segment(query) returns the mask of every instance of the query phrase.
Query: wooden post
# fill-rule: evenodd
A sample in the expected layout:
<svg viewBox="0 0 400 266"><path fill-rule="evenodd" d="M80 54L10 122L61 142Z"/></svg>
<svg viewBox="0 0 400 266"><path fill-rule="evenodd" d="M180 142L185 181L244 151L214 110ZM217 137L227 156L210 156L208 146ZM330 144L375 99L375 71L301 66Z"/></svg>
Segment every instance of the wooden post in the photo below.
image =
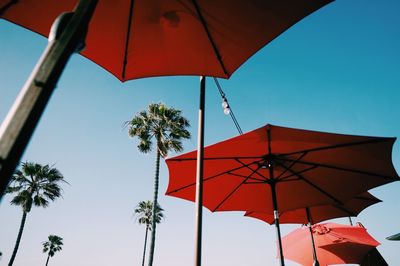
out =
<svg viewBox="0 0 400 266"><path fill-rule="evenodd" d="M97 4L98 0L80 0L80 1L69 21L61 21L66 23L65 27L57 38L50 40L48 45L27 81L18 96L0 128L0 200L16 168L40 118L53 92L65 66L72 54L81 46L86 34L88 25Z"/></svg>

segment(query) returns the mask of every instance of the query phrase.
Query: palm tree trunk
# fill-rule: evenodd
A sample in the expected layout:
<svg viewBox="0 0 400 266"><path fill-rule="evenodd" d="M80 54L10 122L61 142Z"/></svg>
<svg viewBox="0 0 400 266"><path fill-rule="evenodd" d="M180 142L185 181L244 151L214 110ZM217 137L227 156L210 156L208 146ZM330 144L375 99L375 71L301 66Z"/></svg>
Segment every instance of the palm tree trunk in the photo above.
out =
<svg viewBox="0 0 400 266"><path fill-rule="evenodd" d="M27 213L26 211L23 211L23 213L22 217L19 231L16 242L12 255L9 262L8 266L12 266L16 256L19 246L23 231L26 219Z"/></svg>
<svg viewBox="0 0 400 266"><path fill-rule="evenodd" d="M48 266L49 259L50 257L50 253L49 253L47 258L45 266Z"/></svg>
<svg viewBox="0 0 400 266"><path fill-rule="evenodd" d="M146 229L145 235L144 248L143 253L142 266L146 265L145 264L145 257L146 251L147 239L149 226L147 224Z"/></svg>
<svg viewBox="0 0 400 266"><path fill-rule="evenodd" d="M160 152L158 148L159 144L159 142L157 142L157 146L156 165L155 173L154 188L154 197L153 201L152 220L151 241L149 257L149 261L148 266L152 266L153 265L153 261L155 246L156 223L156 218L155 220L156 215L157 201L158 197L159 181L159 172L160 156Z"/></svg>

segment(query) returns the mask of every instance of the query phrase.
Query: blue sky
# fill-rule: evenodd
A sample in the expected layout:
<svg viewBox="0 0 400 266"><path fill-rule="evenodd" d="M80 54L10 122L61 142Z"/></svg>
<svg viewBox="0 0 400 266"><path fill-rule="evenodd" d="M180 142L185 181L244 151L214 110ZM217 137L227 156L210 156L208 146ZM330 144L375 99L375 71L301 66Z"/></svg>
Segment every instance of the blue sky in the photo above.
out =
<svg viewBox="0 0 400 266"><path fill-rule="evenodd" d="M138 265L141 260L145 227L137 225L132 211L139 201L152 198L155 154L144 155L138 152L135 140L129 138L122 124L152 102L162 102L181 110L190 121L193 138L185 143L185 152L196 148L198 94L198 77L167 77L142 79L121 83L107 72L83 57L75 55L70 61L22 159L45 164L54 164L64 175L70 185L64 186L64 198L58 200L47 209L34 209L29 213L19 251L14 266L43 265L46 258L41 252L41 244L50 233L63 236L65 245L63 251L51 259L50 263L59 266L75 265L79 266ZM399 137L400 61L400 2L393 0L338 0L301 21L251 58L228 80L220 80L221 84L243 130L248 131L269 123L285 126L349 134ZM212 213L204 209L203 266L223 265L242 266L277 265L274 228L257 220L242 217L241 213ZM2 20L0 24L0 120L4 119L18 92L46 46L46 39ZM164 196L168 178L167 170L163 161L161 165L160 202L166 212L166 220L158 227L157 236L155 265L187 266L192 264L194 248L194 203ZM383 202L367 209L357 218L382 245L378 248L391 266L399 262L399 242L386 241L384 237L400 232L398 197L400 181L372 190ZM207 79L205 143L211 144L238 134L230 117L223 114L220 97L212 79ZM0 265L6 265L14 245L22 213L19 207L9 205L10 197L6 196L0 204L0 249L4 254ZM400 145L396 142L393 152L393 164L400 171ZM281 225L283 236L298 225ZM339 219L335 222L347 223L347 219ZM287 265L297 265L288 261Z"/></svg>

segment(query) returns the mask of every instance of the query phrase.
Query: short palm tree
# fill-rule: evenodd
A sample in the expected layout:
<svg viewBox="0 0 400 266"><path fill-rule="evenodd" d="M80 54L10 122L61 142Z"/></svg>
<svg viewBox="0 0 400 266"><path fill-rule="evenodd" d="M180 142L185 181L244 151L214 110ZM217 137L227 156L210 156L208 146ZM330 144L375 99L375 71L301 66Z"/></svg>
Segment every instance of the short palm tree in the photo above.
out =
<svg viewBox="0 0 400 266"><path fill-rule="evenodd" d="M150 230L151 232L152 219L152 215L153 205L151 201L141 201L138 205L134 211L137 217L139 224L144 224L146 227L145 235L144 246L142 261L142 266L144 266L145 262L145 257L147 241L148 231ZM158 225L164 217L163 213L164 209L158 204L157 204L155 220L155 221Z"/></svg>
<svg viewBox="0 0 400 266"><path fill-rule="evenodd" d="M42 165L31 162L26 162L22 164L21 170L17 170L11 179L11 183L7 189L6 193L14 193L17 195L11 200L11 204L21 206L23 213L20 226L19 231L14 249L8 265L12 266L16 256L22 235L27 215L31 211L32 205L39 207L47 207L50 202L61 196L62 191L58 183L64 181L63 176L56 168L53 168L48 165Z"/></svg>
<svg viewBox="0 0 400 266"><path fill-rule="evenodd" d="M169 151L179 152L183 150L182 139L190 139L190 133L186 128L190 126L189 121L181 115L181 111L173 108L169 108L165 105L161 103L153 103L148 106L147 110L145 110L136 115L131 121L127 122L128 130L128 134L132 137L137 137L139 140L138 150L146 154L152 150L153 143L153 139L155 140L156 156L154 187L153 216L155 216L157 203L159 182L159 171L160 157L166 157ZM149 259L149 266L152 266L155 246L156 223L154 219L152 222L151 241Z"/></svg>
<svg viewBox="0 0 400 266"><path fill-rule="evenodd" d="M45 266L47 266L49 261L49 258L54 256L56 252L61 251L62 249L63 242L63 238L60 237L56 235L49 235L48 237L48 241L44 242L43 245L43 253L48 253L47 258Z"/></svg>

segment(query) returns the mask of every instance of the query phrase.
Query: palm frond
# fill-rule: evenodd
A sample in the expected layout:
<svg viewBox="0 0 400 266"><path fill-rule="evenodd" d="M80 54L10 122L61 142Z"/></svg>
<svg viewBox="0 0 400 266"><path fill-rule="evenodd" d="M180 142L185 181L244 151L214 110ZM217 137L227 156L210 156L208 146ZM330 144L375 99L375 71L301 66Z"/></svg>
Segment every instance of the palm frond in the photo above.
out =
<svg viewBox="0 0 400 266"><path fill-rule="evenodd" d="M137 218L138 223L146 225L149 229L150 231L151 229L152 221L153 205L152 201L142 201L140 202L139 202L134 211L135 214ZM160 223L164 216L163 211L165 210L158 204L157 203L156 216L156 223Z"/></svg>
<svg viewBox="0 0 400 266"><path fill-rule="evenodd" d="M170 151L179 152L183 150L182 140L191 138L190 132L186 129L190 126L189 120L182 116L182 111L174 108L170 108L162 103L150 103L146 109L136 114L130 121L125 124L128 129L128 134L130 137L139 139L137 147L140 152L145 153L150 153L153 149L153 144L157 144L155 148L160 154L164 159ZM149 220L138 218L139 223L145 223Z"/></svg>
<svg viewBox="0 0 400 266"><path fill-rule="evenodd" d="M61 196L62 190L58 183L62 182L66 182L63 176L58 169L48 165L41 165L37 163L29 162L24 162L19 170L16 171L11 180L11 182L7 190L7 193L12 193L17 195L11 200L11 204L21 206L25 212L29 212L33 204L34 206L47 207L51 201L53 201Z"/></svg>
<svg viewBox="0 0 400 266"><path fill-rule="evenodd" d="M44 242L43 245L43 252L46 253L48 252L49 256L52 257L56 254L55 253L62 250L63 240L64 239L56 235L49 235L48 237L48 241Z"/></svg>

